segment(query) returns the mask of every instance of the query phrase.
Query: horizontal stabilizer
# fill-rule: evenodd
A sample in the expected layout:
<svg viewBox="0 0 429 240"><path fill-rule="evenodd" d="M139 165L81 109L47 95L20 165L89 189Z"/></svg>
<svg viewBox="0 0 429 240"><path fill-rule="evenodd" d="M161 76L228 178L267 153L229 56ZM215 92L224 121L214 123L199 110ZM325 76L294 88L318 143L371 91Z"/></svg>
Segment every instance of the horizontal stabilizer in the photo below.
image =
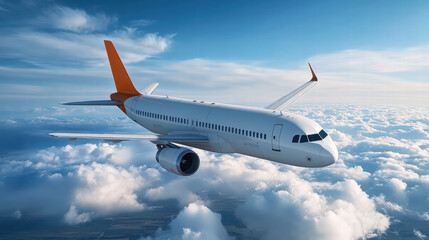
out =
<svg viewBox="0 0 429 240"><path fill-rule="evenodd" d="M178 135L145 135L123 134L98 134L76 133L49 133L50 136L58 137L63 138L68 138L72 140L77 139L99 139L107 141L115 142L137 140L146 140L154 142L208 142L208 137L199 135L182 135L184 134Z"/></svg>
<svg viewBox="0 0 429 240"><path fill-rule="evenodd" d="M122 103L117 101L109 100L97 100L95 101L86 101L74 102L70 102L60 103L63 105L84 105L101 106L118 106L122 105Z"/></svg>

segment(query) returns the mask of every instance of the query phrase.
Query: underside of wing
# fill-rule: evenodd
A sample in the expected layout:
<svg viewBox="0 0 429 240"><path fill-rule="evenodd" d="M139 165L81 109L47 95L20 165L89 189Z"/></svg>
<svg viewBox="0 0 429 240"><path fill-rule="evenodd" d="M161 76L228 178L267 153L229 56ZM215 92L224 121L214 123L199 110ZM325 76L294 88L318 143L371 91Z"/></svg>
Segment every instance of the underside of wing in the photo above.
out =
<svg viewBox="0 0 429 240"><path fill-rule="evenodd" d="M309 65L312 75L312 79L290 93L282 97L265 108L268 109L283 111L285 109L304 95L313 87L317 84L318 80L310 64Z"/></svg>
<svg viewBox="0 0 429 240"><path fill-rule="evenodd" d="M155 143L174 142L207 142L209 141L207 136L195 135L145 135L123 134L99 134L77 133L49 133L50 136L58 137L63 138L68 138L72 140L79 139L98 139L115 142L137 140L145 140L150 141Z"/></svg>

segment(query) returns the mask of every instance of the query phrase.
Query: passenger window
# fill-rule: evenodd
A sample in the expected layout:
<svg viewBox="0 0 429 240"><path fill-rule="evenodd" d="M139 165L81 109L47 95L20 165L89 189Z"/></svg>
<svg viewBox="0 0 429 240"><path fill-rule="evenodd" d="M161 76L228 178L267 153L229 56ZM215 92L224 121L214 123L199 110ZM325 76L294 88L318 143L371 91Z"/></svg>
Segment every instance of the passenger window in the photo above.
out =
<svg viewBox="0 0 429 240"><path fill-rule="evenodd" d="M320 137L323 139L328 135L323 129L319 132Z"/></svg>
<svg viewBox="0 0 429 240"><path fill-rule="evenodd" d="M264 134L264 139L266 139L266 134Z"/></svg>
<svg viewBox="0 0 429 240"><path fill-rule="evenodd" d="M300 143L304 143L309 141L308 140L307 135L301 135Z"/></svg>
<svg viewBox="0 0 429 240"><path fill-rule="evenodd" d="M299 135L295 135L293 138L292 142L294 143L298 143L299 139Z"/></svg>

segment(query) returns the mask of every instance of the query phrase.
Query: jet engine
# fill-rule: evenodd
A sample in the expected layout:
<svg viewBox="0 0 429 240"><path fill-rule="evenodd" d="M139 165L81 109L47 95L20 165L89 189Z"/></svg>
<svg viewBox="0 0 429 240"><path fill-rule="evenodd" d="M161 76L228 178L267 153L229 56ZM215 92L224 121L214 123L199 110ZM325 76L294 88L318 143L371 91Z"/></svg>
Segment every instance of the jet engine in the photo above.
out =
<svg viewBox="0 0 429 240"><path fill-rule="evenodd" d="M200 160L197 154L191 150L186 148L178 147L168 147L160 148L157 153L156 158L157 162L165 169L175 174L183 176L189 176L193 174L198 170L199 166Z"/></svg>

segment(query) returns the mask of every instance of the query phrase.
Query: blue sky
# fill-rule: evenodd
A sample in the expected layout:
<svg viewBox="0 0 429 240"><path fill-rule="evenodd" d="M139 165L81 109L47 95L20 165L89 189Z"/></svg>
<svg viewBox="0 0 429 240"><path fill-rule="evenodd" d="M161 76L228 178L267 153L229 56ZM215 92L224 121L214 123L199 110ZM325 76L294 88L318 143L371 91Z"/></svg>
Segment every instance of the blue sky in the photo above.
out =
<svg viewBox="0 0 429 240"><path fill-rule="evenodd" d="M429 2L425 1L56 1L0 1L0 196L0 238L56 237L83 238L111 237L115 238L172 239L281 239L350 239L426 239L429 234L429 110L429 34L427 30ZM263 107L299 86L311 77L306 62L311 62L320 83L288 110L315 120L324 127L336 142L340 160L334 165L320 169L302 169L235 154L222 155L196 150L201 159L200 171L186 179L166 172L153 160L157 149L148 142L124 142L117 144L93 141L57 139L46 136L47 132L147 133L116 108L74 107L58 105L64 101L106 99L115 89L103 43L104 39L112 40L137 88L141 89L153 82L160 82L155 94Z"/></svg>

